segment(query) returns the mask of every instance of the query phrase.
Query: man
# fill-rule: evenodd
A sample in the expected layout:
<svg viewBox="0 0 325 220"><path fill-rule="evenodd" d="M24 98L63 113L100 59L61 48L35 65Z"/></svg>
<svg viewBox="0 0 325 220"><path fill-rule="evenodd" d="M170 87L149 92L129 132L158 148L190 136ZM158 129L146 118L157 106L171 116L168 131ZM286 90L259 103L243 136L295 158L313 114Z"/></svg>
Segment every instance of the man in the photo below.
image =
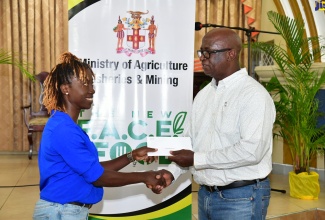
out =
<svg viewBox="0 0 325 220"><path fill-rule="evenodd" d="M198 194L198 212L200 220L213 219L265 219L270 197L270 183L267 177L273 167L271 159L273 142L272 133L273 125L275 118L275 107L272 99L264 87L248 75L246 69L240 69L239 57L242 46L241 40L235 32L226 28L212 29L203 37L201 47L198 52L205 74L212 77L212 81L199 92L195 98L189 123L184 135L191 137L193 147L193 151L187 150L172 151L169 159L174 162L167 169L162 171L167 184L168 185L189 169L192 173L194 179L200 186Z"/></svg>

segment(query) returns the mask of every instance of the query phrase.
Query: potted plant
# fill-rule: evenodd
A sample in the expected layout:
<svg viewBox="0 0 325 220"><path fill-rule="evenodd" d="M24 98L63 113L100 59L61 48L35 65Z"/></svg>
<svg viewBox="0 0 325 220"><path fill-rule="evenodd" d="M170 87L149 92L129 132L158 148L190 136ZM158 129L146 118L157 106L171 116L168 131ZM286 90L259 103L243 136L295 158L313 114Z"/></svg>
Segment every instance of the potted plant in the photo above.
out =
<svg viewBox="0 0 325 220"><path fill-rule="evenodd" d="M289 173L290 195L297 198L308 199L317 199L320 190L318 179L318 173L310 171L310 160L319 152L325 148L325 143L324 126L317 126L317 119L325 114L318 111L320 101L316 98L318 92L322 87L325 82L325 70L319 72L312 68L315 58L320 58L324 53L324 48L317 46L321 38L319 37L304 37L304 22L300 19L292 19L269 10L267 14L269 19L286 43L285 47L278 45L274 45L264 42L256 42L252 44L252 48L259 49L272 57L280 72L281 76L274 75L269 82L263 83L273 97L277 113L275 125L281 129L275 134L281 137L288 143L293 161L293 171ZM313 180L305 185L303 185L309 177Z"/></svg>
<svg viewBox="0 0 325 220"><path fill-rule="evenodd" d="M0 64L7 64L12 65L16 67L26 76L33 81L35 81L34 75L31 74L28 70L29 66L30 66L27 62L21 61L17 58L17 55L13 53L0 48Z"/></svg>

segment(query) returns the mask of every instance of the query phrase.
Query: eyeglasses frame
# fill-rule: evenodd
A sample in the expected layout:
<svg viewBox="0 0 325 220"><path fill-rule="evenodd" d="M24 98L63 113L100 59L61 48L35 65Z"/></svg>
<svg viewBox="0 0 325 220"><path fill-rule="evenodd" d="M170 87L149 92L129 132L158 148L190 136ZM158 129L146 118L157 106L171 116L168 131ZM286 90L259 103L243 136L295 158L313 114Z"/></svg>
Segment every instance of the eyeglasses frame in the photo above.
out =
<svg viewBox="0 0 325 220"><path fill-rule="evenodd" d="M232 48L223 48L225 49L215 50L210 51L206 50L197 50L197 54L200 59L202 56L206 59L209 59L212 52L213 53L218 53L232 50ZM204 56L204 52L207 52L209 54L207 58L205 54Z"/></svg>

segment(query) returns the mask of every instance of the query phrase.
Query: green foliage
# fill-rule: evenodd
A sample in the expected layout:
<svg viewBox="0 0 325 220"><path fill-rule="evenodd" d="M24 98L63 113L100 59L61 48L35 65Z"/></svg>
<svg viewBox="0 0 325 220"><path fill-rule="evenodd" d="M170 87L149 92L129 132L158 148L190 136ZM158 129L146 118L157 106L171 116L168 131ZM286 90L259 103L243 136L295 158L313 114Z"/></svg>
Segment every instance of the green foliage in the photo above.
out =
<svg viewBox="0 0 325 220"><path fill-rule="evenodd" d="M12 65L16 67L26 76L33 81L35 81L34 75L29 72L28 69L30 68L30 64L29 64L25 62L21 62L17 57L17 55L0 48L0 65L3 64L7 64Z"/></svg>
<svg viewBox="0 0 325 220"><path fill-rule="evenodd" d="M294 171L297 173L304 172L309 172L310 159L318 153L320 148L325 148L325 142L324 127L317 127L317 121L318 117L324 116L324 113L318 111L319 101L315 96L325 82L325 69L321 72L313 71L311 67L315 59L321 57L324 53L324 47L315 47L314 43L323 40L319 37L310 37L308 38L304 36L304 22L300 19L292 19L272 11L268 12L269 19L286 42L286 49L279 45L272 45L268 43L258 42L254 43L252 47L263 51L271 56L277 65L284 79L281 83L276 75L267 83L264 83L265 87L274 97L277 114L275 125L281 128L277 134L285 139L289 146L293 160Z"/></svg>

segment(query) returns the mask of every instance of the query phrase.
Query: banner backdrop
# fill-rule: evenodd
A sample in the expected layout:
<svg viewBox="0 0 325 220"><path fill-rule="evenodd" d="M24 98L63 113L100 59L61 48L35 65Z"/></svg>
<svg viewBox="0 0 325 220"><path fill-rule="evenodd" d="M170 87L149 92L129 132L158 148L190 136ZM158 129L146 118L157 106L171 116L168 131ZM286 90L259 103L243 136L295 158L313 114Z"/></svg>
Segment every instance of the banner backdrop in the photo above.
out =
<svg viewBox="0 0 325 220"><path fill-rule="evenodd" d="M91 66L96 76L94 103L92 109L80 112L79 123L96 145L100 161L113 159L136 148L146 146L146 137L151 136L182 136L185 124L190 113L193 95L193 70L195 7L195 0L97 0L69 0L69 50ZM106 188L102 202L93 206L90 210L90 219L191 219L191 175L189 173L182 176L170 186L164 190L162 194L156 195L143 184L136 184L123 187ZM120 172L138 172L165 168L170 162L166 157L159 157L159 162L150 164L137 163L134 167L132 163Z"/></svg>

